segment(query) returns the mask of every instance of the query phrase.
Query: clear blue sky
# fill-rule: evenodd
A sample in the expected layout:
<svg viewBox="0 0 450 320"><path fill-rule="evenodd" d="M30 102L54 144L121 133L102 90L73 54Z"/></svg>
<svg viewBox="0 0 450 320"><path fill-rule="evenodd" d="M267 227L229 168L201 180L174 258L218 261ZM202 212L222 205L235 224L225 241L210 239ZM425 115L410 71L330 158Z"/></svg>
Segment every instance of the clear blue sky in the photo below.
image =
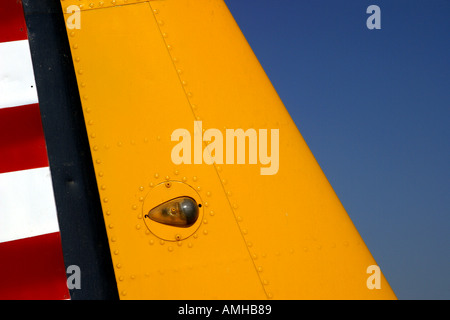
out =
<svg viewBox="0 0 450 320"><path fill-rule="evenodd" d="M376 0L372 1L356 0L224 0L227 4L292 117L377 262L393 288L399 299L450 299L450 0ZM367 7L374 4L381 8L381 30L367 30Z"/></svg>

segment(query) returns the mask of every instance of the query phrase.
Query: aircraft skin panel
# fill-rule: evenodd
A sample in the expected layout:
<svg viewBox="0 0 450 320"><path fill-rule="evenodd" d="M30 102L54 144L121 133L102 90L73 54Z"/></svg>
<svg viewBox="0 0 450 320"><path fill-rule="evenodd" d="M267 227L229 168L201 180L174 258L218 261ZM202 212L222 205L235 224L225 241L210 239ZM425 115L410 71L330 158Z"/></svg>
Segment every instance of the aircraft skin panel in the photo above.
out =
<svg viewBox="0 0 450 320"><path fill-rule="evenodd" d="M190 0L130 1L101 6L83 1L61 1L66 20L72 15L65 10L71 4L83 5L81 13L81 29L67 29L84 113L120 297L126 299L389 299L396 297L385 278L381 276L381 289L369 289L367 268L376 263L313 156L223 1ZM262 136L260 129L267 129L268 154L272 153L272 163L263 165L261 156L251 165L248 153L243 164L225 164L226 151L223 147L223 164L206 164L204 159L211 155L206 151L201 164L194 164L195 140L209 129L218 129L222 134L224 147L227 129L256 129L258 142ZM160 200L190 194L203 206L199 210L200 220L193 227L181 228L155 225L145 217ZM192 164L174 164L171 157L172 148L179 142L170 141L172 133L179 128L189 131L192 143ZM279 166L275 162L271 134L275 128L279 130ZM209 144L202 142L202 152Z"/></svg>

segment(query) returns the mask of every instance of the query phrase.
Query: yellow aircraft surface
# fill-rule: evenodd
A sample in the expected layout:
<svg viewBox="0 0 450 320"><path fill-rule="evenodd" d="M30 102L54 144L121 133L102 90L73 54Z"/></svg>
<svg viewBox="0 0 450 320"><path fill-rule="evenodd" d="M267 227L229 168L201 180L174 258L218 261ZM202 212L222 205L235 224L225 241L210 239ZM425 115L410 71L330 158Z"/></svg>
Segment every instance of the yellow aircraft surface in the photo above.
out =
<svg viewBox="0 0 450 320"><path fill-rule="evenodd" d="M92 158L118 292L120 299L252 299L396 299L395 295L322 171L223 0L60 0L64 17Z"/></svg>

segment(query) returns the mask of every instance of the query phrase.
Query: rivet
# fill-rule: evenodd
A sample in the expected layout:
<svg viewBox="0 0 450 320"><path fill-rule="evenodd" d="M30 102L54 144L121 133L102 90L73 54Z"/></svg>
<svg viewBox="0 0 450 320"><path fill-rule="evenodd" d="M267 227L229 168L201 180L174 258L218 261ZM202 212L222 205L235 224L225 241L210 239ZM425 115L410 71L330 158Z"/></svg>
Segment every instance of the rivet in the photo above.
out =
<svg viewBox="0 0 450 320"><path fill-rule="evenodd" d="M170 180L170 177L168 176L165 177L166 180Z"/></svg>
<svg viewBox="0 0 450 320"><path fill-rule="evenodd" d="M139 188L140 191L143 191L144 189L143 185L142 187L141 185Z"/></svg>
<svg viewBox="0 0 450 320"><path fill-rule="evenodd" d="M156 179L159 178L159 174L157 173L155 173L154 176Z"/></svg>
<svg viewBox="0 0 450 320"><path fill-rule="evenodd" d="M226 179L222 179L222 184L225 184L223 185L227 184L227 180Z"/></svg>
<svg viewBox="0 0 450 320"><path fill-rule="evenodd" d="M89 6L91 8L95 7L94 6L94 3L90 3Z"/></svg>
<svg viewBox="0 0 450 320"><path fill-rule="evenodd" d="M137 210L137 205L133 205L132 208L133 210Z"/></svg>
<svg viewBox="0 0 450 320"><path fill-rule="evenodd" d="M117 265L116 263L116 267L120 269L122 266L119 262Z"/></svg>
<svg viewBox="0 0 450 320"><path fill-rule="evenodd" d="M262 266L260 266L256 269L260 272L264 271L263 270Z"/></svg>
<svg viewBox="0 0 450 320"><path fill-rule="evenodd" d="M206 207L210 206L209 205L209 204L206 200L204 203L205 208Z"/></svg>
<svg viewBox="0 0 450 320"><path fill-rule="evenodd" d="M193 104L192 103L192 108L193 110L197 110L198 109L197 105Z"/></svg>
<svg viewBox="0 0 450 320"><path fill-rule="evenodd" d="M154 9L153 11L156 15L157 13L158 15L159 11L158 9Z"/></svg>
<svg viewBox="0 0 450 320"><path fill-rule="evenodd" d="M142 219L142 215L140 212L137 217L138 219Z"/></svg>
<svg viewBox="0 0 450 320"><path fill-rule="evenodd" d="M102 2L101 0L99 3L99 6L103 6L104 4L103 0Z"/></svg>
<svg viewBox="0 0 450 320"><path fill-rule="evenodd" d="M121 275L119 278L119 281L123 281L124 279L123 275L122 277Z"/></svg>
<svg viewBox="0 0 450 320"><path fill-rule="evenodd" d="M192 92L187 92L187 96L190 97L194 96L193 95Z"/></svg>
<svg viewBox="0 0 450 320"><path fill-rule="evenodd" d="M142 202L144 201L144 197L139 197L139 201Z"/></svg>
<svg viewBox="0 0 450 320"><path fill-rule="evenodd" d="M110 224L107 226L111 229L113 229L114 226L111 224Z"/></svg>
<svg viewBox="0 0 450 320"><path fill-rule="evenodd" d="M160 242L160 245L164 245L165 243L165 241L164 240L160 240L159 244Z"/></svg>
<svg viewBox="0 0 450 320"><path fill-rule="evenodd" d="M172 252L173 251L173 247L171 246L169 246L168 249L169 252Z"/></svg>
<svg viewBox="0 0 450 320"><path fill-rule="evenodd" d="M157 141L160 141L161 139L161 137L159 136L157 136Z"/></svg>
<svg viewBox="0 0 450 320"><path fill-rule="evenodd" d="M108 198L104 198L103 200L105 203L109 202L109 199Z"/></svg>
<svg viewBox="0 0 450 320"><path fill-rule="evenodd" d="M257 260L258 258L258 256L255 252L253 255L252 253L252 258L253 260Z"/></svg>
<svg viewBox="0 0 450 320"><path fill-rule="evenodd" d="M116 0L112 0L111 2L114 6L116 4Z"/></svg>
<svg viewBox="0 0 450 320"><path fill-rule="evenodd" d="M221 166L217 166L217 171L220 172L222 171L222 167Z"/></svg>
<svg viewBox="0 0 450 320"><path fill-rule="evenodd" d="M264 279L263 282L264 285L268 285L269 283L269 281Z"/></svg>
<svg viewBox="0 0 450 320"><path fill-rule="evenodd" d="M180 174L179 173L179 170L175 170L174 173L176 175Z"/></svg>
<svg viewBox="0 0 450 320"><path fill-rule="evenodd" d="M168 38L168 34L166 33L164 33L162 34L164 38Z"/></svg>
<svg viewBox="0 0 450 320"><path fill-rule="evenodd" d="M93 120L89 120L88 123L88 125L93 125Z"/></svg>
<svg viewBox="0 0 450 320"><path fill-rule="evenodd" d="M151 245L155 244L154 243L154 240L150 240L149 243Z"/></svg>
<svg viewBox="0 0 450 320"><path fill-rule="evenodd" d="M208 222L207 218L206 220L205 218L203 221L204 224L207 224Z"/></svg>
<svg viewBox="0 0 450 320"><path fill-rule="evenodd" d="M91 136L91 138L96 138L96 134L94 133L92 133Z"/></svg>
<svg viewBox="0 0 450 320"><path fill-rule="evenodd" d="M130 277L133 281L136 277L135 275L131 275Z"/></svg>
<svg viewBox="0 0 450 320"><path fill-rule="evenodd" d="M99 147L98 146L94 146L93 149L94 151L98 151Z"/></svg>
<svg viewBox="0 0 450 320"><path fill-rule="evenodd" d="M238 206L235 202L235 204L233 204L233 208L236 209L238 208Z"/></svg>
<svg viewBox="0 0 450 320"><path fill-rule="evenodd" d="M167 45L167 49L170 50L172 49L172 46L171 45Z"/></svg>
<svg viewBox="0 0 450 320"><path fill-rule="evenodd" d="M196 180L197 182L197 177L195 175L193 178L194 183Z"/></svg>
<svg viewBox="0 0 450 320"><path fill-rule="evenodd" d="M162 26L164 25L164 22L161 20L159 20L158 23L161 27Z"/></svg>
<svg viewBox="0 0 450 320"><path fill-rule="evenodd" d="M270 299L274 298L273 297L273 294L271 293L267 293L267 297Z"/></svg>
<svg viewBox="0 0 450 320"><path fill-rule="evenodd" d="M141 229L141 225L139 224L137 224L136 227L137 230L140 230Z"/></svg>
<svg viewBox="0 0 450 320"><path fill-rule="evenodd" d="M182 180L183 182L187 181L187 177L183 177Z"/></svg>
<svg viewBox="0 0 450 320"><path fill-rule="evenodd" d="M198 234L196 233L192 236L196 239L198 238Z"/></svg>
<svg viewBox="0 0 450 320"><path fill-rule="evenodd" d="M170 188L172 186L171 182L166 182L165 184L166 188Z"/></svg>
<svg viewBox="0 0 450 320"><path fill-rule="evenodd" d="M73 31L71 31L70 34L71 37L74 37L75 36L75 32Z"/></svg>
<svg viewBox="0 0 450 320"><path fill-rule="evenodd" d="M242 232L244 235L247 235L248 233L247 229L243 229Z"/></svg>
<svg viewBox="0 0 450 320"><path fill-rule="evenodd" d="M181 239L181 235L177 234L175 236L175 240L180 241Z"/></svg>
<svg viewBox="0 0 450 320"><path fill-rule="evenodd" d="M188 244L188 248L192 248L193 246L193 245L190 241Z"/></svg>
<svg viewBox="0 0 450 320"><path fill-rule="evenodd" d="M78 74L82 75L84 71L81 69L79 71L78 69Z"/></svg>
<svg viewBox="0 0 450 320"><path fill-rule="evenodd" d="M71 47L73 47L73 49L78 49L78 44L75 44Z"/></svg>
<svg viewBox="0 0 450 320"><path fill-rule="evenodd" d="M155 185L151 182L150 184L149 182L149 187L153 188L154 186Z"/></svg>
<svg viewBox="0 0 450 320"><path fill-rule="evenodd" d="M75 60L76 62L80 62L80 57L76 57Z"/></svg>
<svg viewBox="0 0 450 320"><path fill-rule="evenodd" d="M201 187L199 186L197 186L197 190L200 191L201 191Z"/></svg>
<svg viewBox="0 0 450 320"><path fill-rule="evenodd" d="M252 242L248 242L247 245L248 247L252 247L253 246Z"/></svg>
<svg viewBox="0 0 450 320"><path fill-rule="evenodd" d="M243 220L244 219L240 216L238 216L237 219L238 222L242 222Z"/></svg>
<svg viewBox="0 0 450 320"><path fill-rule="evenodd" d="M187 84L187 82L183 80L182 82L181 82L183 86L186 86Z"/></svg>
<svg viewBox="0 0 450 320"><path fill-rule="evenodd" d="M181 241L177 241L177 245L180 246L182 246L182 242Z"/></svg>
<svg viewBox="0 0 450 320"><path fill-rule="evenodd" d="M127 294L127 292L125 291L123 291L121 292L123 296L126 296Z"/></svg>
<svg viewBox="0 0 450 320"><path fill-rule="evenodd" d="M108 209L106 212L107 217L108 216L112 214L111 213Z"/></svg>
<svg viewBox="0 0 450 320"><path fill-rule="evenodd" d="M206 194L208 197L211 196L211 192L208 191Z"/></svg>
<svg viewBox="0 0 450 320"><path fill-rule="evenodd" d="M214 216L215 214L215 213L212 209L209 214L211 215L209 216Z"/></svg>
<svg viewBox="0 0 450 320"><path fill-rule="evenodd" d="M82 84L80 84L82 88L86 87L86 83L82 82L80 83Z"/></svg>
<svg viewBox="0 0 450 320"><path fill-rule="evenodd" d="M208 234L208 230L205 229L203 232L204 235L207 235Z"/></svg>
<svg viewBox="0 0 450 320"><path fill-rule="evenodd" d="M118 249L117 251L116 249L114 252L115 255L118 255L119 253Z"/></svg>
<svg viewBox="0 0 450 320"><path fill-rule="evenodd" d="M101 164L101 159L97 159L96 162L97 164Z"/></svg>
<svg viewBox="0 0 450 320"><path fill-rule="evenodd" d="M104 173L103 172L99 172L98 175L99 177L103 177L104 175Z"/></svg>
<svg viewBox="0 0 450 320"><path fill-rule="evenodd" d="M180 74L182 74L183 71L181 69L177 69L177 73Z"/></svg>

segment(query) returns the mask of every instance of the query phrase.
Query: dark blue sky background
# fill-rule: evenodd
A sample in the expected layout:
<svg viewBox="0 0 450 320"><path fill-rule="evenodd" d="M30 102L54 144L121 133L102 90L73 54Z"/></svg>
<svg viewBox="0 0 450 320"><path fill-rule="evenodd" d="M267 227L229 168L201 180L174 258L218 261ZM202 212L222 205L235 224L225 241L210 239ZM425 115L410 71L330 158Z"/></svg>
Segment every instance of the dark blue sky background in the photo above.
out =
<svg viewBox="0 0 450 320"><path fill-rule="evenodd" d="M225 0L235 18L299 129L399 299L450 299L450 45L450 0L397 0L393 1L335 0ZM381 30L367 30L367 7L374 4L381 8Z"/></svg>

